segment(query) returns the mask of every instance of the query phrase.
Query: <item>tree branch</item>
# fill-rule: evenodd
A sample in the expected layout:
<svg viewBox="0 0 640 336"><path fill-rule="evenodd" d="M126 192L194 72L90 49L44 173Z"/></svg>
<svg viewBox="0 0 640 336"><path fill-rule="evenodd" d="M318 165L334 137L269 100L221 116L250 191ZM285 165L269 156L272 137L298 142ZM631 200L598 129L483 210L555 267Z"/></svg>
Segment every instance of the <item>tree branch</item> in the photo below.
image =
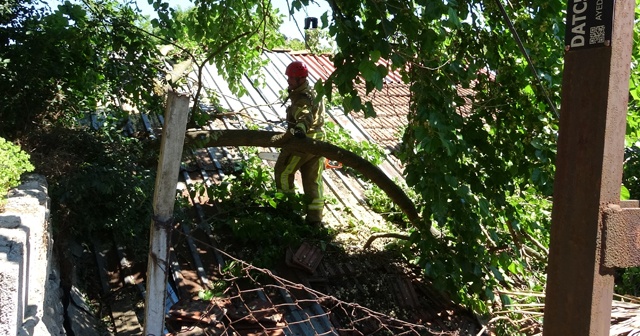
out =
<svg viewBox="0 0 640 336"><path fill-rule="evenodd" d="M364 243L363 249L368 249L375 239L382 238L395 238L405 240L409 240L411 236L407 235L398 233L374 233L376 234L372 234L365 244Z"/></svg>
<svg viewBox="0 0 640 336"><path fill-rule="evenodd" d="M211 131L190 131L186 132L185 144L196 144L200 146L214 147L227 146L249 146L287 148L306 153L312 153L329 159L338 161L358 171L382 189L390 198L407 216L413 226L425 233L429 232L435 237L440 237L439 232L431 226L429 221L423 221L420 217L413 202L398 185L393 182L389 177L376 166L350 151L328 143L308 138L301 139L286 137L284 133L252 130L215 130Z"/></svg>

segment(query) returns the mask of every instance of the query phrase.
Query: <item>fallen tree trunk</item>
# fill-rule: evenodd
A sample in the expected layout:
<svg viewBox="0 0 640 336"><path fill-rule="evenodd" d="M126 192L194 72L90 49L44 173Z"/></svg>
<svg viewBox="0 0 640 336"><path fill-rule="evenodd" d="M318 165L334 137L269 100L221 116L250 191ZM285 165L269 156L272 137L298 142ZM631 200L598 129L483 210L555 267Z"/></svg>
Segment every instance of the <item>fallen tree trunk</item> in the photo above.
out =
<svg viewBox="0 0 640 336"><path fill-rule="evenodd" d="M394 203L405 213L412 225L422 232L430 232L436 237L440 235L435 228L431 227L430 222L422 222L413 202L400 187L396 184L383 172L376 166L350 151L328 143L308 138L300 139L277 132L249 130L213 130L211 131L187 131L185 144L206 147L233 146L245 146L287 148L297 151L316 154L332 160L337 161L358 171L383 190Z"/></svg>

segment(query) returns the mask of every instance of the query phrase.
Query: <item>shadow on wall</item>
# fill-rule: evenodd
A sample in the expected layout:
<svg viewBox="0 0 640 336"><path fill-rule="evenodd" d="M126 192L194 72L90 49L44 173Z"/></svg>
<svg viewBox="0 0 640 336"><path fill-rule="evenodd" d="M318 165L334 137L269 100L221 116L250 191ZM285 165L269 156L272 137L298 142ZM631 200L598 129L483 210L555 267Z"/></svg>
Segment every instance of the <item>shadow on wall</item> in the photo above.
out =
<svg viewBox="0 0 640 336"><path fill-rule="evenodd" d="M51 259L52 253L52 234L49 219L49 202L46 179L42 175L30 174L23 177L22 184L8 193L4 212L0 214L0 329L4 335L60 335L65 333L61 329L64 309L60 298L59 279L57 269Z"/></svg>
<svg viewBox="0 0 640 336"><path fill-rule="evenodd" d="M22 225L22 219L20 216L4 214L0 216L0 330L8 330L10 335L15 335L22 324L25 313L25 308L28 303L27 293L29 292L29 264L30 250L29 241L30 229L26 226Z"/></svg>

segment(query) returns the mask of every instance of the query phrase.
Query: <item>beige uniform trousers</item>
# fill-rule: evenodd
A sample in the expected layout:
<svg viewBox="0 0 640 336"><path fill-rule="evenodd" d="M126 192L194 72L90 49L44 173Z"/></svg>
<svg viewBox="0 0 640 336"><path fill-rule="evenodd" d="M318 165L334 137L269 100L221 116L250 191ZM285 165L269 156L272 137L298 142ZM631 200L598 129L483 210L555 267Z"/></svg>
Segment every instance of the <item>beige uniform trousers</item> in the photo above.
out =
<svg viewBox="0 0 640 336"><path fill-rule="evenodd" d="M295 192L294 180L296 171L300 170L302 181L307 215L306 222L316 222L322 220L324 206L322 173L324 169L324 158L316 155L283 149L279 156L274 168L276 185L277 189L286 192Z"/></svg>

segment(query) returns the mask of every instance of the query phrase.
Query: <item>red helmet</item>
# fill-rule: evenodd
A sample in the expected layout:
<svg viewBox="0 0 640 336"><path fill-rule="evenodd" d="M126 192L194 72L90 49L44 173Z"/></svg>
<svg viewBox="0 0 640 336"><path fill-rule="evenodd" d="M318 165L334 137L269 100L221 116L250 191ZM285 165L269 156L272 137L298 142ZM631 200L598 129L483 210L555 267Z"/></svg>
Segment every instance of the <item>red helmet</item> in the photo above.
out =
<svg viewBox="0 0 640 336"><path fill-rule="evenodd" d="M299 61L294 61L288 65L285 72L286 75L292 77L307 77L308 75L308 71L307 66L303 63Z"/></svg>

